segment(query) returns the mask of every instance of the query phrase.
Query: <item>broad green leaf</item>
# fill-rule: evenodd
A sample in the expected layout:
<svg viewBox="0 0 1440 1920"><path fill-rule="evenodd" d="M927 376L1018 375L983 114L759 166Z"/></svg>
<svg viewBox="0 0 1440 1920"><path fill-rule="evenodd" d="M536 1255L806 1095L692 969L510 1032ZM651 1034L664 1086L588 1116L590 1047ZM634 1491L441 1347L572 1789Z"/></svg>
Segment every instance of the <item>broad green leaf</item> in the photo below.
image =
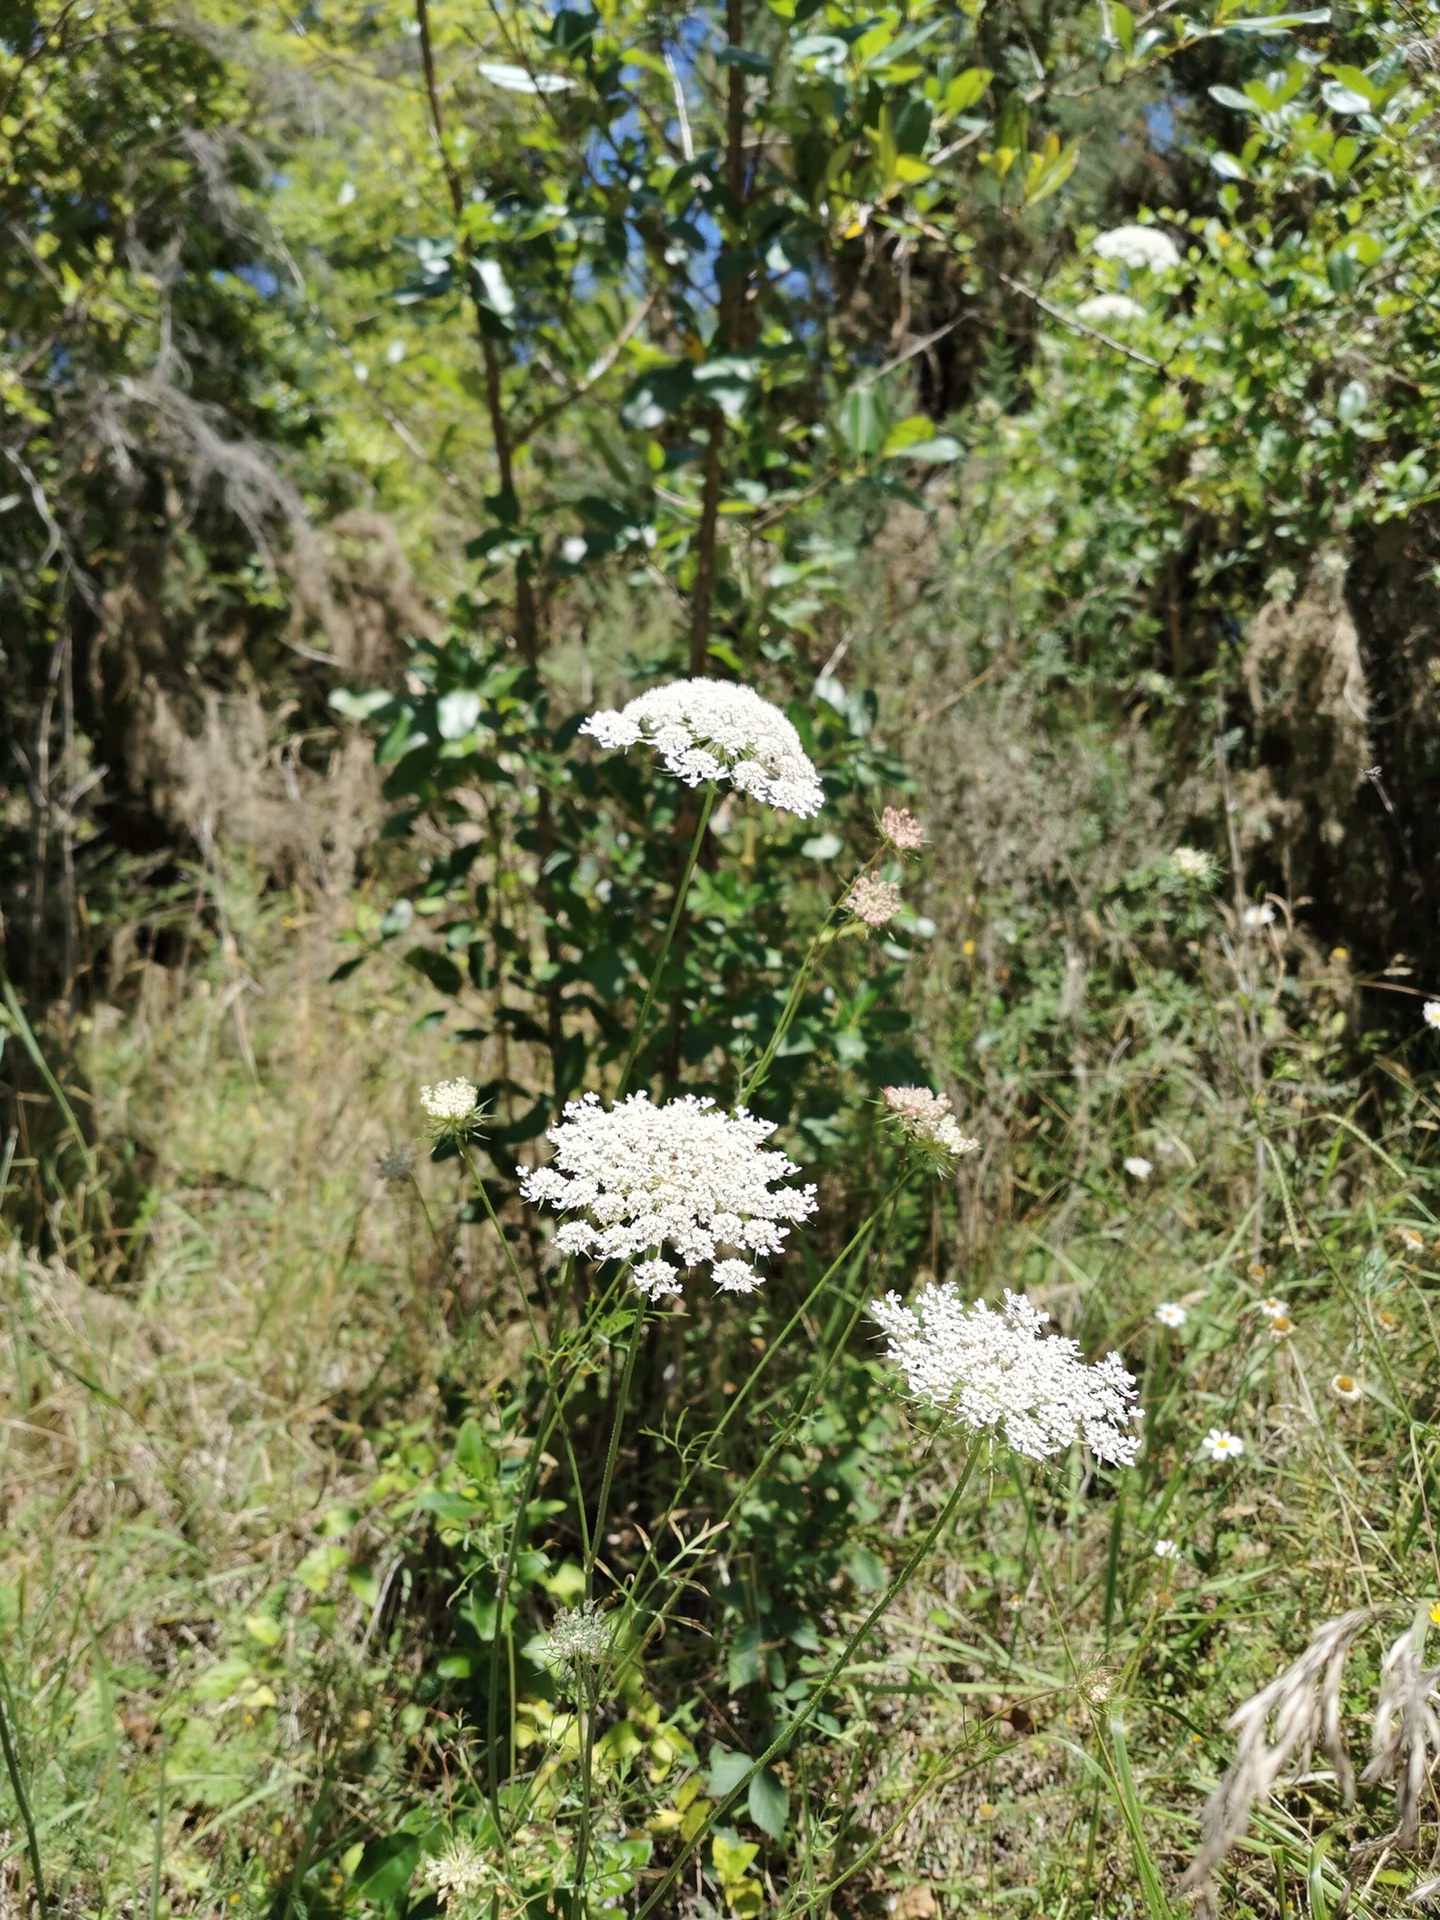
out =
<svg viewBox="0 0 1440 1920"><path fill-rule="evenodd" d="M417 1836L407 1833L396 1833L375 1840L366 1846L356 1869L353 1887L359 1896L387 1909L398 1905L408 1887L419 1857L420 1843Z"/></svg>
<svg viewBox="0 0 1440 1920"><path fill-rule="evenodd" d="M748 1787L747 1802L750 1818L771 1840L778 1840L784 1835L789 1815L789 1800L787 1792L772 1769L766 1768L752 1778Z"/></svg>

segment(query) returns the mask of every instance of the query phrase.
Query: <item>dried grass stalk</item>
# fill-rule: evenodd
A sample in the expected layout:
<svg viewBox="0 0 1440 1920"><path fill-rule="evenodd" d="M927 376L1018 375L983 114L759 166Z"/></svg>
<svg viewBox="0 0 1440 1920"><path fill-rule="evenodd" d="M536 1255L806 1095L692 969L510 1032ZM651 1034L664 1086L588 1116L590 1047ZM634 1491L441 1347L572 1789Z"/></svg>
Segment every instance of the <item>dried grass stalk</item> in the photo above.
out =
<svg viewBox="0 0 1440 1920"><path fill-rule="evenodd" d="M1361 1607L1324 1624L1296 1661L1237 1710L1227 1724L1238 1733L1236 1757L1203 1809L1200 1846L1181 1882L1180 1892L1198 1895L1201 1911L1210 1911L1211 1873L1246 1831L1254 1805L1269 1796L1284 1773L1303 1770L1317 1744L1332 1766L1347 1802L1354 1793L1354 1775L1340 1735L1339 1689L1344 1660L1358 1631L1371 1616L1371 1609Z"/></svg>
<svg viewBox="0 0 1440 1920"><path fill-rule="evenodd" d="M1361 1778L1365 1786L1394 1781L1397 1825L1392 1841L1408 1851L1418 1838L1421 1799L1433 1757L1440 1756L1440 1721L1430 1697L1440 1670L1422 1665L1428 1613L1421 1609L1411 1627L1393 1642L1385 1657L1373 1728L1372 1757Z"/></svg>

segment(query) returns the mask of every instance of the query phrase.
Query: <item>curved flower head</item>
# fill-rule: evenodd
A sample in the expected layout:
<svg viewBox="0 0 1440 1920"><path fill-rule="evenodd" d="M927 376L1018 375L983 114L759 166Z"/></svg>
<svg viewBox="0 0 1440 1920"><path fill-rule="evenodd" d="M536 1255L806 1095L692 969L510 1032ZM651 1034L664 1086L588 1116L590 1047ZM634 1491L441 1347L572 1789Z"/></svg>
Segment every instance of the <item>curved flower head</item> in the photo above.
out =
<svg viewBox="0 0 1440 1920"><path fill-rule="evenodd" d="M893 1292L871 1305L871 1312L888 1338L888 1357L904 1371L912 1398L977 1432L998 1431L1014 1450L1040 1460L1082 1440L1099 1458L1118 1465L1131 1465L1141 1442L1130 1429L1135 1417L1135 1382L1115 1352L1097 1364L1086 1364L1075 1341L1042 1332L1050 1317L1007 1289L1003 1308L996 1312L981 1302L966 1304L954 1283L926 1286L910 1308Z"/></svg>
<svg viewBox="0 0 1440 1920"><path fill-rule="evenodd" d="M727 782L762 802L805 819L819 812L824 790L793 725L779 709L745 686L703 678L677 681L647 691L619 710L602 710L590 716L579 730L610 750L644 744L654 748L669 771L691 788L707 782Z"/></svg>
<svg viewBox="0 0 1440 1920"><path fill-rule="evenodd" d="M885 838L899 851L909 851L917 849L922 845L924 837L923 827L907 808L899 809L887 806L882 813L881 829Z"/></svg>
<svg viewBox="0 0 1440 1920"><path fill-rule="evenodd" d="M902 903L898 885L869 875L861 875L854 883L845 903L851 913L869 927L878 928L888 923L900 909Z"/></svg>
<svg viewBox="0 0 1440 1920"><path fill-rule="evenodd" d="M978 1141L963 1134L951 1111L950 1096L936 1094L925 1088L891 1086L881 1090L885 1105L896 1115L905 1134L923 1145L932 1146L957 1157L978 1150Z"/></svg>
<svg viewBox="0 0 1440 1920"><path fill-rule="evenodd" d="M722 1291L751 1292L763 1279L746 1258L719 1255L721 1246L761 1258L779 1253L790 1227L816 1211L815 1188L775 1185L800 1170L783 1153L762 1148L776 1126L741 1109L728 1115L709 1099L688 1095L656 1107L642 1091L607 1109L593 1092L566 1106L562 1119L546 1135L556 1149L552 1163L524 1172L520 1185L525 1199L569 1216L554 1236L560 1252L602 1259L637 1260L631 1278L649 1298L680 1292L680 1269L659 1251L668 1247L686 1267L710 1262L713 1280Z"/></svg>
<svg viewBox="0 0 1440 1920"><path fill-rule="evenodd" d="M1174 848L1170 858L1174 869L1181 877L1198 885L1208 885L1213 881L1215 870L1214 861L1208 853L1185 845Z"/></svg>
<svg viewBox="0 0 1440 1920"><path fill-rule="evenodd" d="M1091 244L1096 255L1134 270L1165 271L1179 264L1180 254L1174 242L1160 228L1136 224L1126 224L1099 234Z"/></svg>
<svg viewBox="0 0 1440 1920"><path fill-rule="evenodd" d="M421 1105L429 1117L443 1127L454 1127L469 1119L475 1112L477 1101L477 1088L463 1077L450 1080L422 1087L420 1095Z"/></svg>

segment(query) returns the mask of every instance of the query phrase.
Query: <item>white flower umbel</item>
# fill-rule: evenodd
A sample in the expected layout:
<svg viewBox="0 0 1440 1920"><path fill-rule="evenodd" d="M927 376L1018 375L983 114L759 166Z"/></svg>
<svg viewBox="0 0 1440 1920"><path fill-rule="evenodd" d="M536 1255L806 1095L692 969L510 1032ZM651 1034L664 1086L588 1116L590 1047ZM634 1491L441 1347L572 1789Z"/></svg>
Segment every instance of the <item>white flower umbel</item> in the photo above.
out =
<svg viewBox="0 0 1440 1920"><path fill-rule="evenodd" d="M1000 1431L1011 1448L1032 1458L1043 1459L1081 1440L1100 1458L1117 1465L1131 1465L1141 1442L1130 1429L1135 1415L1135 1382L1115 1352L1093 1366L1083 1361L1076 1341L1042 1332L1050 1316L1007 1289L1004 1306L996 1312L981 1302L967 1304L954 1284L926 1285L910 1308L893 1291L870 1308L888 1339L888 1357L904 1371L912 1397L977 1431Z"/></svg>
<svg viewBox="0 0 1440 1920"><path fill-rule="evenodd" d="M1210 855L1185 844L1174 849L1170 857L1173 867L1182 878L1200 885L1212 883L1215 871L1214 862Z"/></svg>
<svg viewBox="0 0 1440 1920"><path fill-rule="evenodd" d="M439 1901L448 1911L451 1907L462 1908L493 1883L493 1878L483 1853L473 1840L463 1836L451 1838L441 1853L427 1860L421 1877L435 1892Z"/></svg>
<svg viewBox="0 0 1440 1920"><path fill-rule="evenodd" d="M421 1088L420 1103L429 1117L443 1125L453 1125L469 1117L474 1111L477 1099L477 1088L462 1077Z"/></svg>
<svg viewBox="0 0 1440 1920"><path fill-rule="evenodd" d="M793 725L780 710L747 687L708 679L676 681L644 693L618 711L606 710L591 715L580 729L608 749L624 749L643 743L654 748L670 772L692 788L708 782L727 782L761 802L803 818L819 813L824 797L819 778Z"/></svg>
<svg viewBox="0 0 1440 1920"><path fill-rule="evenodd" d="M1098 235L1091 245L1098 256L1134 270L1165 271L1179 264L1179 250L1169 236L1155 227L1132 224L1126 224Z"/></svg>
<svg viewBox="0 0 1440 1920"><path fill-rule="evenodd" d="M774 1185L800 1171L782 1152L762 1148L776 1126L741 1109L728 1115L707 1098L688 1095L656 1107L642 1091L607 1110L593 1093L567 1105L561 1121L546 1135L556 1148L553 1163L523 1173L520 1190L527 1200L572 1216L556 1230L556 1246L563 1253L622 1260L652 1254L631 1270L636 1285L651 1298L679 1291L679 1269L658 1255L668 1246L687 1267L712 1262L712 1278L723 1291L746 1292L763 1279L745 1259L717 1256L720 1246L761 1257L779 1253L790 1227L816 1211L815 1188Z"/></svg>
<svg viewBox="0 0 1440 1920"><path fill-rule="evenodd" d="M882 1089L882 1097L887 1107L896 1114L905 1133L918 1142L935 1147L957 1157L977 1150L979 1142L963 1133L952 1113L949 1096L935 1094L926 1088L890 1086Z"/></svg>
<svg viewBox="0 0 1440 1920"><path fill-rule="evenodd" d="M1078 318L1093 325L1102 324L1123 325L1146 318L1146 311L1137 301L1126 295L1110 292L1103 292L1091 296L1080 303L1075 312Z"/></svg>

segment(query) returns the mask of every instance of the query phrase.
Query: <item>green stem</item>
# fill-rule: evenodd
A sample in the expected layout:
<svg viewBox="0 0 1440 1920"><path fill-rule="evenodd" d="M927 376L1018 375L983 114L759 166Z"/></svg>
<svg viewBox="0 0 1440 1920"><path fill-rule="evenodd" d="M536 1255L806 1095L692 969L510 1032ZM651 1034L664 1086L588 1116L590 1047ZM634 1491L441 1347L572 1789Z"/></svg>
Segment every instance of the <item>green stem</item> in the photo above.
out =
<svg viewBox="0 0 1440 1920"><path fill-rule="evenodd" d="M711 1811L699 1829L682 1848L658 1886L635 1915L635 1920L646 1920L672 1888L693 1855L734 1806L751 1781L784 1752L816 1712L878 1620L886 1612L939 1539L957 1509L980 1445L978 1440L970 1446L962 1472L934 1523L810 1694L803 1709L788 1722L727 1795Z"/></svg>
<svg viewBox="0 0 1440 1920"><path fill-rule="evenodd" d="M715 784L707 783L696 831L692 841L683 875L678 885L669 921L659 955L644 997L615 1094L616 1101L624 1096L638 1054L664 969L677 931L715 799Z"/></svg>
<svg viewBox="0 0 1440 1920"><path fill-rule="evenodd" d="M591 1598L595 1563L603 1541L603 1532L630 1390L645 1323L645 1304L642 1298L632 1326L610 1432L607 1454L585 1568L585 1598Z"/></svg>
<svg viewBox="0 0 1440 1920"><path fill-rule="evenodd" d="M25 1830L39 1916L39 1920L48 1920L48 1909L38 1839L28 1798L25 1792L11 1730L8 1710L3 1690L0 1690L0 1741L11 1786Z"/></svg>

